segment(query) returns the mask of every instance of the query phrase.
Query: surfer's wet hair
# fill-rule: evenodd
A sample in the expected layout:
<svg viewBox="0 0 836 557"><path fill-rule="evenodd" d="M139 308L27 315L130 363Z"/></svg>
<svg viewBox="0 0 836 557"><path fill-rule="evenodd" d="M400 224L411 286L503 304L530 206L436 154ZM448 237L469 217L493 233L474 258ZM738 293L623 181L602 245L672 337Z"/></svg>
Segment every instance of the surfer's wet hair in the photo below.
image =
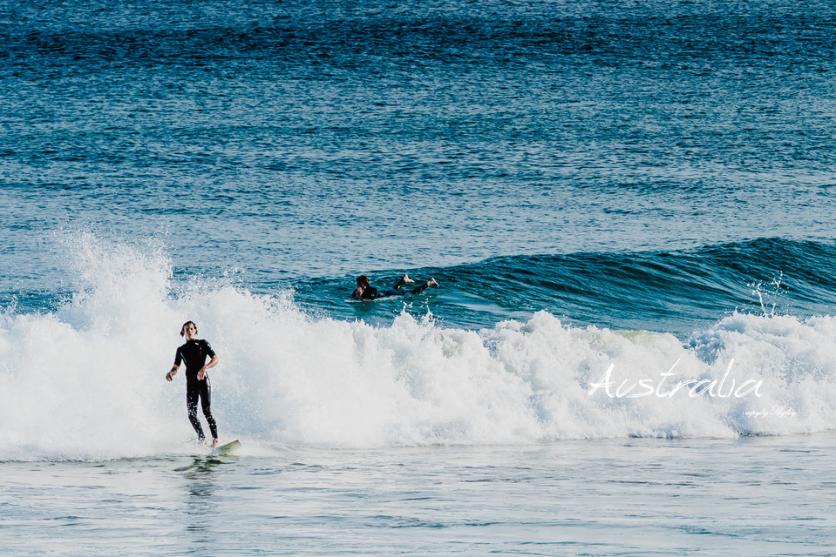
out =
<svg viewBox="0 0 836 557"><path fill-rule="evenodd" d="M368 277L365 275L361 275L357 277L356 282L358 286L368 287L370 283Z"/></svg>
<svg viewBox="0 0 836 557"><path fill-rule="evenodd" d="M185 336L185 332L186 328L190 325L193 325L195 328L195 332L197 332L198 328L195 322L190 320L188 321L187 321L182 325L180 333L181 337Z"/></svg>

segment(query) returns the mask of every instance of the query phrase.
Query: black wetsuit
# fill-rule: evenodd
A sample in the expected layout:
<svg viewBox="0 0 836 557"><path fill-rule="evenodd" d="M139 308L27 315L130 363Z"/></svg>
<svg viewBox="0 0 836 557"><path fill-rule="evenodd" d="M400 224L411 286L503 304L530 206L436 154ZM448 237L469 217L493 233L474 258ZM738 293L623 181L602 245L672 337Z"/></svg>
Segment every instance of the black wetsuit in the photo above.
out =
<svg viewBox="0 0 836 557"><path fill-rule="evenodd" d="M424 284L409 290L401 289L400 288L403 283L399 282L395 285L396 290L387 290L381 291L371 286L365 288L360 298L362 300L370 300L393 296L400 296L408 294L419 294L428 288L429 284Z"/></svg>
<svg viewBox="0 0 836 557"><path fill-rule="evenodd" d="M204 380L200 381L196 378L198 373L205 363L207 357L214 357L215 353L207 340L189 340L177 349L174 365L179 366L181 362L185 361L186 369L187 391L186 399L189 419L201 441L205 438L201 425L197 417L197 408L198 398L200 399L203 412L214 440L218 438L216 423L211 413L210 405L211 401L211 388L208 373L204 374Z"/></svg>

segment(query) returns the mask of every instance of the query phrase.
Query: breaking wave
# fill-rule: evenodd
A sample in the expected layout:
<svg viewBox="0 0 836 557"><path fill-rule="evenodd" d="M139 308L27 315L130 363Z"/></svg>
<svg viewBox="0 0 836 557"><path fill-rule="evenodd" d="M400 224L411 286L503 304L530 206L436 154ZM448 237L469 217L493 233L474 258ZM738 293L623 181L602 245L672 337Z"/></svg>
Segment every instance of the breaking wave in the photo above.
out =
<svg viewBox="0 0 836 557"><path fill-rule="evenodd" d="M54 311L19 313L10 307L0 319L0 460L107 458L156 455L180 450L193 434L186 419L182 373L172 385L162 379L181 340L178 334L182 321L194 319L220 356L220 365L212 370L213 408L223 438L240 437L253 445L298 444L337 447L365 447L438 444L527 444L553 440L639 436L666 437L727 437L818 432L836 427L836 319L832 316L754 315L735 313L693 333L686 342L669 333L572 325L546 311L477 330L443 326L429 313L420 318L403 312L386 326L310 315L294 303L292 291L262 296L220 281L192 280L183 286L173 286L171 263L162 249L108 243L86 236L72 245L73 296ZM669 396L669 386L649 396L617 397L595 387L610 369L614 388L644 380L659 384L665 371L673 370L666 384L702 382L726 385L760 382L759 392L738 397L686 387Z"/></svg>

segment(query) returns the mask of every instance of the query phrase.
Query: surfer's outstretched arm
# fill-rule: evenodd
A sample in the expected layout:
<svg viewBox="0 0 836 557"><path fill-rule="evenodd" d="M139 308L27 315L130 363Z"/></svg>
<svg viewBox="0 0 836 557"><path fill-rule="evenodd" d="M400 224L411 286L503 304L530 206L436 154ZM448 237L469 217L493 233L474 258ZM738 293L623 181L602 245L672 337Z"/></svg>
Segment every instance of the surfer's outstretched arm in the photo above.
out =
<svg viewBox="0 0 836 557"><path fill-rule="evenodd" d="M178 348L175 353L175 356L173 364L169 372L165 376L166 380L170 382L176 374L183 359L180 349ZM181 336L183 335L186 328L186 324L185 323L181 329Z"/></svg>
<svg viewBox="0 0 836 557"><path fill-rule="evenodd" d="M174 376L175 376L179 368L179 364L175 363L168 372L165 377L168 382L172 381Z"/></svg>

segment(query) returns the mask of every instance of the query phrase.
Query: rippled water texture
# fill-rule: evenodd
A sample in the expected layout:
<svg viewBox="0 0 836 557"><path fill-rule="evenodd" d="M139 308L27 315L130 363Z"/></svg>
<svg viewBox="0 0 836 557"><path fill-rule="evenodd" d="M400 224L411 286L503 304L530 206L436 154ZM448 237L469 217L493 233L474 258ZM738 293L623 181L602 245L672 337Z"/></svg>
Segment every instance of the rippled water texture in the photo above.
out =
<svg viewBox="0 0 836 557"><path fill-rule="evenodd" d="M381 451L283 450L280 456L243 456L239 458L175 457L95 463L2 463L4 489L0 494L0 539L8 556L32 555L32 548L53 555L75 555L82 546L87 555L207 555L255 555L268 554L307 555L394 554L667 555L709 551L712 555L828 555L836 551L833 529L833 438L826 436L815 438L753 439L738 441L685 441L571 442L539 447L402 449Z"/></svg>
<svg viewBox="0 0 836 557"><path fill-rule="evenodd" d="M237 267L248 285L273 285L290 279L422 266L446 266L495 256L695 247L772 236L832 241L834 226L834 6L832 2L626 2L616 5L589 2L497 3L426 2L418 4L367 2L353 8L337 2L251 3L216 2L154 4L67 2L56 5L3 3L0 31L0 206L4 269L0 290L54 290L62 279L61 251L44 231L79 228L118 238L164 237L179 271L216 276Z"/></svg>

